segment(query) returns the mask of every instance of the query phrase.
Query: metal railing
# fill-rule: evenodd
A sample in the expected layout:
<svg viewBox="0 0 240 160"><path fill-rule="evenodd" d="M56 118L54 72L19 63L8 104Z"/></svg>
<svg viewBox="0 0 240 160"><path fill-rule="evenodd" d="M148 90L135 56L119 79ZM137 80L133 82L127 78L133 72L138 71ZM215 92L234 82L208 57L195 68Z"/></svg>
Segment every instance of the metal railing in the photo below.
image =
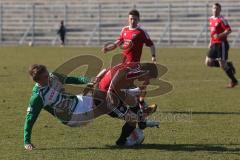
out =
<svg viewBox="0 0 240 160"><path fill-rule="evenodd" d="M137 4L133 3L125 4L118 3L102 4L49 4L36 4L14 5L0 4L0 44L26 44L26 42L31 42L31 44L42 44L53 45L57 44L57 26L61 20L64 20L67 31L67 45L101 45L108 41L114 41L119 34L123 26L127 24L127 14L130 9L135 8L139 10L141 14L141 23L148 32L157 46L165 47L166 46L178 46L191 47L193 46L206 47L209 40L208 21L208 17L211 16L211 9L210 4L197 4L193 3L183 4L161 4L156 2L156 4ZM240 39L239 20L240 22L240 4L232 4L230 3L223 6L223 15L226 15L229 22L233 29L233 32L229 39L233 47L239 47L238 43Z"/></svg>

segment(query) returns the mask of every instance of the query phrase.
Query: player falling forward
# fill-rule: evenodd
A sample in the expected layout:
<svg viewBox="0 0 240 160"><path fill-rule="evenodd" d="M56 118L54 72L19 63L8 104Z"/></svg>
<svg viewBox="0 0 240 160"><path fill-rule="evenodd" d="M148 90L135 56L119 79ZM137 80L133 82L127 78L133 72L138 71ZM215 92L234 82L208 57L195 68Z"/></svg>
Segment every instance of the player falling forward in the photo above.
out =
<svg viewBox="0 0 240 160"><path fill-rule="evenodd" d="M213 16L209 18L210 36L211 39L209 45L210 50L209 48L208 54L206 58L205 64L210 67L221 67L225 72L230 79L231 81L227 86L228 88L232 88L239 84L235 76L236 71L232 63L232 62L227 61L228 57L229 46L228 42L227 37L231 32L231 28L228 23L226 19L222 16L220 14L221 10L221 6L219 3L215 3L214 5L213 3L212 10Z"/></svg>
<svg viewBox="0 0 240 160"><path fill-rule="evenodd" d="M71 127L76 127L81 126L88 123L99 116L112 112L113 110L117 113L119 113L118 106L125 107L119 101L119 97L110 93L102 92L96 89L92 96L74 95L65 92L64 89L63 84L85 84L90 81L85 77L67 77L60 75L56 73L49 73L46 67L43 65L34 64L36 65L30 66L29 73L34 82L37 82L33 88L25 120L24 131L24 146L26 150L31 150L35 147L31 142L31 135L33 126L39 115L42 109L46 110L54 116L58 118L62 123ZM128 121L138 121L139 119L138 115L129 110L122 114L119 118ZM135 98L123 96L124 101L129 102L129 104L136 105ZM114 86L114 89L120 88Z"/></svg>

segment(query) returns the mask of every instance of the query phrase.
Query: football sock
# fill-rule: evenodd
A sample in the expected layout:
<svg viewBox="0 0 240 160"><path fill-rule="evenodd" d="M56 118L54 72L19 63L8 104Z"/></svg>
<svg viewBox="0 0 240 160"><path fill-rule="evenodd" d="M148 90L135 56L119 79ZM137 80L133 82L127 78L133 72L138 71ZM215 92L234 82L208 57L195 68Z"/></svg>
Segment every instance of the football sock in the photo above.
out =
<svg viewBox="0 0 240 160"><path fill-rule="evenodd" d="M233 73L235 74L236 72L235 67L234 67L232 62L227 62L227 65L231 68Z"/></svg>
<svg viewBox="0 0 240 160"><path fill-rule="evenodd" d="M138 122L138 125L140 129L144 130L147 126L146 121L141 121L143 122Z"/></svg>
<svg viewBox="0 0 240 160"><path fill-rule="evenodd" d="M122 89L122 91L126 91L124 92L133 96L139 95L141 92L141 90L138 86L137 88L129 89Z"/></svg>
<svg viewBox="0 0 240 160"><path fill-rule="evenodd" d="M231 80L231 81L236 83L237 82L238 82L234 75L233 70L229 67L228 66L224 68L224 70L227 75Z"/></svg>
<svg viewBox="0 0 240 160"><path fill-rule="evenodd" d="M136 127L131 125L126 122L122 128L122 130L121 134L119 138L116 142L117 145L124 145L128 136L129 136Z"/></svg>

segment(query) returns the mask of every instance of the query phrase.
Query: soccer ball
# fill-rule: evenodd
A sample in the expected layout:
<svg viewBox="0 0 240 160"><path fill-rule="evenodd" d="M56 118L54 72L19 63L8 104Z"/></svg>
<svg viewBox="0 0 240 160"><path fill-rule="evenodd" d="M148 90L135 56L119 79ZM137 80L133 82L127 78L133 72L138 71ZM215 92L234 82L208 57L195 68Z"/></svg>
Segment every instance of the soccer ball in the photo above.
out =
<svg viewBox="0 0 240 160"><path fill-rule="evenodd" d="M138 128L136 128L130 135L127 139L126 144L125 142L125 146L133 146L142 144L142 143L144 140L144 134L143 130L142 130Z"/></svg>

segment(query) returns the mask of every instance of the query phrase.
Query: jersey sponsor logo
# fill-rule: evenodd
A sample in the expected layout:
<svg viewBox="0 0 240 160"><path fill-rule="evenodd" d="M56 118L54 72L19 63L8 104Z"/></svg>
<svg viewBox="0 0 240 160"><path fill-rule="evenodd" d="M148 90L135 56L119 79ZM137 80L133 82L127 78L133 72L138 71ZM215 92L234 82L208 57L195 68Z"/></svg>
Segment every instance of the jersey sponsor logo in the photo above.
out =
<svg viewBox="0 0 240 160"><path fill-rule="evenodd" d="M120 47L120 48L124 50L131 49L133 45L132 40L126 39L125 39L123 43Z"/></svg>
<svg viewBox="0 0 240 160"><path fill-rule="evenodd" d="M48 99L50 102L53 98L55 94L56 90L54 89L52 89L52 93L51 91L49 98Z"/></svg>
<svg viewBox="0 0 240 160"><path fill-rule="evenodd" d="M57 91L60 87L61 82L60 84L60 82L56 80L55 86L53 87L52 87L50 95L48 99L50 101L54 98L55 94L56 92L57 94Z"/></svg>

